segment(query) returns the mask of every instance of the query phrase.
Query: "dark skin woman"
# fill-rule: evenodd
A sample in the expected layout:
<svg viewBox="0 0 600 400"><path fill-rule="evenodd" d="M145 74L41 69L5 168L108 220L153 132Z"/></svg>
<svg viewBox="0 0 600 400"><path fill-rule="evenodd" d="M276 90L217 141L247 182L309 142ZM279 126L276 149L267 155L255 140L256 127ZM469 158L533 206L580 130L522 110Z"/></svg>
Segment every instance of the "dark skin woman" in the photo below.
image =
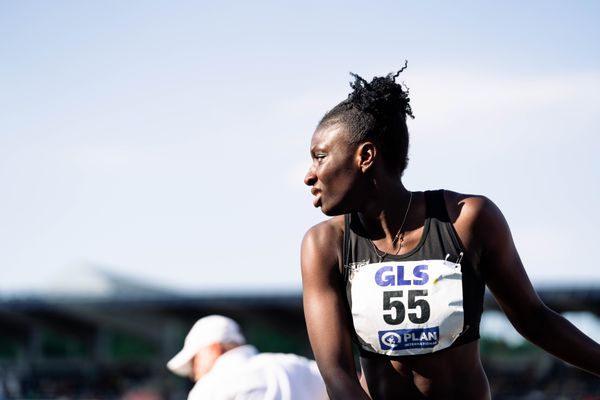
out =
<svg viewBox="0 0 600 400"><path fill-rule="evenodd" d="M509 227L499 209L487 197L447 191L411 192L403 185L402 176L407 164L408 136L405 117L412 116L407 89L395 82L397 75L374 78L370 83L356 75L350 95L325 115L314 132L310 147L312 164L304 180L314 197L313 205L331 218L312 227L303 238L301 256L305 316L312 348L331 399L448 399L481 400L490 398L489 384L480 360L479 329L484 290L487 286L510 321L520 334L549 353L579 368L600 376L600 346L540 300L525 271L512 239ZM359 366L355 365L353 345L359 350Z"/></svg>

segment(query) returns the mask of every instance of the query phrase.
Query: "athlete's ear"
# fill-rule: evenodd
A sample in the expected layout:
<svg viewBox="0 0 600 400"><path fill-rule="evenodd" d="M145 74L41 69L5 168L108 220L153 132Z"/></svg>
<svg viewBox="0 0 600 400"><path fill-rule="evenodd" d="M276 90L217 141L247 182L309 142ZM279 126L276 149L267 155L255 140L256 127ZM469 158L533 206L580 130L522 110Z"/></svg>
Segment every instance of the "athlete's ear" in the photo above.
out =
<svg viewBox="0 0 600 400"><path fill-rule="evenodd" d="M371 142L367 141L360 144L357 149L357 158L362 172L366 172L367 170L371 168L374 163L377 151L375 145Z"/></svg>

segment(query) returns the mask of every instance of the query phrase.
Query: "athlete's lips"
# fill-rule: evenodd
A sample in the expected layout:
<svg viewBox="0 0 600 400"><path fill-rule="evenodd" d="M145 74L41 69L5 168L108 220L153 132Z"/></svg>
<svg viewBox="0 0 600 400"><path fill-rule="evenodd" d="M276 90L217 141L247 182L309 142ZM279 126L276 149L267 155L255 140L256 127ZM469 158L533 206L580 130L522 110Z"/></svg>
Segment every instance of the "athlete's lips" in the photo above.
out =
<svg viewBox="0 0 600 400"><path fill-rule="evenodd" d="M319 189L313 187L312 189L311 187L311 193L314 197L313 202L314 207L319 207L320 205L320 198L321 200L320 190L317 190Z"/></svg>

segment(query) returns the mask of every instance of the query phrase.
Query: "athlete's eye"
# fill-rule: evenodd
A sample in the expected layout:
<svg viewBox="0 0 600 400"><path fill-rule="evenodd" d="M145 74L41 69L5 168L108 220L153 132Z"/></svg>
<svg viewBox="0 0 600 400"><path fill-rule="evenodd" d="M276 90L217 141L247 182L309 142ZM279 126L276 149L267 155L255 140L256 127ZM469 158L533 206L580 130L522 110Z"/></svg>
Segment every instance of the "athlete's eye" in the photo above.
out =
<svg viewBox="0 0 600 400"><path fill-rule="evenodd" d="M324 153L315 153L314 156L315 159L318 160L323 160L321 159L325 158L326 154Z"/></svg>

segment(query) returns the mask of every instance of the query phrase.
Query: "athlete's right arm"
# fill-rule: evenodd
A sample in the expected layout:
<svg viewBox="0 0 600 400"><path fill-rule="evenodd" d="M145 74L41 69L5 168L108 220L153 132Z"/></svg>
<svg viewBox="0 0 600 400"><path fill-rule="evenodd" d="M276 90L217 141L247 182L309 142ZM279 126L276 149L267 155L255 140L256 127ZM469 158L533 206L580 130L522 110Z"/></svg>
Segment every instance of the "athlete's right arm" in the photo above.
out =
<svg viewBox="0 0 600 400"><path fill-rule="evenodd" d="M352 350L352 343L344 296L343 282L340 271L340 263L341 255L340 246L344 231L339 216L312 227L306 234L302 243L301 260L304 312L311 346L321 374L326 384L328 393L331 399L370 399L361 387L357 375Z"/></svg>

